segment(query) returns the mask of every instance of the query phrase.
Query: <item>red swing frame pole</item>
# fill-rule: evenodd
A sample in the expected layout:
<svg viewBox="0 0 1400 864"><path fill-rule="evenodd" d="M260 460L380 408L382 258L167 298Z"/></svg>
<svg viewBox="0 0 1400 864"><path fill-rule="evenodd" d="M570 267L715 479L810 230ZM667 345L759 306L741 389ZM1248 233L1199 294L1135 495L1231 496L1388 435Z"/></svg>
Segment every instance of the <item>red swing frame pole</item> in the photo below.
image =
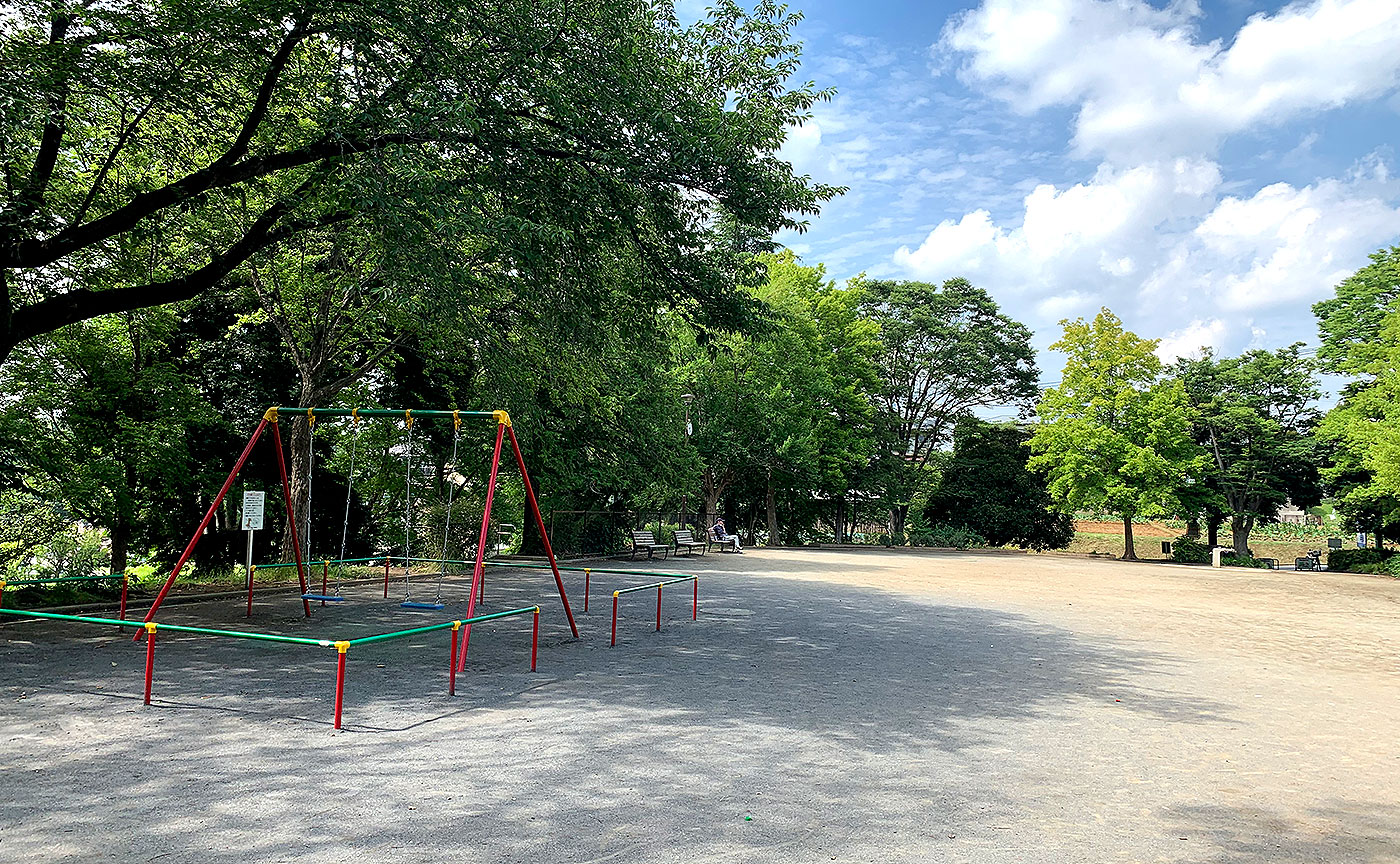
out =
<svg viewBox="0 0 1400 864"><path fill-rule="evenodd" d="M205 515L143 619L143 623L150 623L182 569L189 559L220 504L228 492L250 455L255 445L271 421L275 425L275 413L270 410L255 429L221 488L213 500ZM139 641L146 631L138 629L132 641Z"/></svg>
<svg viewBox="0 0 1400 864"><path fill-rule="evenodd" d="M480 532L466 616L467 620L473 617L481 580L484 572L484 559L491 512L498 475L503 442L507 421L498 414L496 439L490 476ZM471 623L464 626L461 644L461 652L457 662L459 671L464 670L471 632Z"/></svg>
<svg viewBox="0 0 1400 864"><path fill-rule="evenodd" d="M308 582L301 554L294 510L284 455L279 425L274 417L272 424L277 456L277 460L287 511L287 518L302 596L308 592ZM311 617L309 601L303 596L304 617Z"/></svg>
<svg viewBox="0 0 1400 864"><path fill-rule="evenodd" d="M511 444L521 475L530 508L535 520L548 558L567 619L574 637L578 638L579 634L548 534L537 501L513 427L507 422L505 428L509 435Z"/></svg>

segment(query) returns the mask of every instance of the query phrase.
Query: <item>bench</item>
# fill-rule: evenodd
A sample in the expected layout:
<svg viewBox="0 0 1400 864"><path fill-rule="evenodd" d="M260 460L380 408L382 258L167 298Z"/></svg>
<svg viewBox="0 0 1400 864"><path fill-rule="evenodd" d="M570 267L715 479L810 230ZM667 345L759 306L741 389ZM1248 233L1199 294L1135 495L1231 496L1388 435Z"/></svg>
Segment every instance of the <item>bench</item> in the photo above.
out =
<svg viewBox="0 0 1400 864"><path fill-rule="evenodd" d="M664 560L670 552L670 545L657 543L653 531L631 531L632 545L631 558L635 558L637 552L646 551L648 559L651 559L656 552L661 551Z"/></svg>
<svg viewBox="0 0 1400 864"><path fill-rule="evenodd" d="M683 547L689 556L691 551L698 548L703 556L707 550L708 544L704 542L695 540L692 531L687 529L679 529L674 532L674 541L677 555Z"/></svg>
<svg viewBox="0 0 1400 864"><path fill-rule="evenodd" d="M714 535L713 529L706 532L706 541L707 549L711 546L717 547L721 551L734 551L733 541L727 537L723 540L717 539Z"/></svg>

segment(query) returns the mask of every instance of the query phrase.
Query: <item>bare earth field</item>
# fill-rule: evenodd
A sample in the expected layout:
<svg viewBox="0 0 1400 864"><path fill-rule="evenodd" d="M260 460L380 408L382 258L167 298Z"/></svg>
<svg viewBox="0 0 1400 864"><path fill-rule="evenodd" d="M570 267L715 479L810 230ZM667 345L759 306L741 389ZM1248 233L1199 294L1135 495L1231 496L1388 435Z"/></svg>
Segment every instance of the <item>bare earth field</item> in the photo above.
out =
<svg viewBox="0 0 1400 864"><path fill-rule="evenodd" d="M538 673L528 673L529 618L479 626L456 698L446 696L446 632L356 648L350 656L344 732L330 729L334 651L170 635L158 642L153 706L139 704L144 650L103 629L27 621L0 625L0 861L622 862L1400 862L1400 582L1342 574L1220 570L1014 554L760 550L740 556L714 554L663 568L702 573L700 621L691 623L688 588L666 597L664 629L654 633L655 594L625 596L617 648L607 648L608 593L637 579L599 576L576 642L539 574L491 574L487 612L540 601L545 609ZM451 584L449 612L415 616L367 590L304 621L291 597L260 597L250 626L297 635L346 638L459 616L466 589ZM227 600L172 608L167 622L242 628L241 604ZM581 579L571 580L575 611L582 610Z"/></svg>

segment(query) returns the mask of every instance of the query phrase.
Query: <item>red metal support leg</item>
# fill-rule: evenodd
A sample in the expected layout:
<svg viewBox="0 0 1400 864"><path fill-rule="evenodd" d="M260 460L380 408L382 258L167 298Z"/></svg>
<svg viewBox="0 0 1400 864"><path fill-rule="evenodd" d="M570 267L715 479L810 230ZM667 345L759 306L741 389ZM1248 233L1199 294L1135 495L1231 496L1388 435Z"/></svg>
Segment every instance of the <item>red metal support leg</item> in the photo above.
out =
<svg viewBox="0 0 1400 864"><path fill-rule="evenodd" d="M390 559L386 554L385 563L384 561L385 569L384 580L383 597L387 600L390 577Z"/></svg>
<svg viewBox="0 0 1400 864"><path fill-rule="evenodd" d="M527 495L527 501L537 525L553 574L556 584L573 636L578 639L579 634L548 534L537 501L513 427L507 426L512 447Z"/></svg>
<svg viewBox="0 0 1400 864"><path fill-rule="evenodd" d="M323 561L323 569L322 596L326 596L328 588L328 561ZM323 608L326 604L326 601L322 600L320 604Z"/></svg>
<svg viewBox="0 0 1400 864"><path fill-rule="evenodd" d="M144 704L148 706L151 702L151 695L153 675L153 668L157 626L155 622L145 622L144 631L147 636L144 693Z"/></svg>
<svg viewBox="0 0 1400 864"><path fill-rule="evenodd" d="M269 424L269 418L265 416L251 436L223 485L211 503L209 508L161 589L144 617L143 622L150 622L192 553L225 496L247 460L254 446ZM135 635L133 641L139 640L145 631L139 629Z"/></svg>
<svg viewBox="0 0 1400 864"><path fill-rule="evenodd" d="M342 713L346 660L349 645L348 641L335 642L338 654L335 701L334 708L334 729L340 729L342 725Z"/></svg>
<svg viewBox="0 0 1400 864"><path fill-rule="evenodd" d="M537 648L538 642L539 626L540 610L538 606L534 610L533 621L531 659L531 672L536 671Z"/></svg>
<svg viewBox="0 0 1400 864"><path fill-rule="evenodd" d="M613 598L612 621L611 632L610 647L615 646L616 638L618 607L618 594L614 593Z"/></svg>
<svg viewBox="0 0 1400 864"><path fill-rule="evenodd" d="M279 469L287 512L288 525L302 594L308 593L308 585L306 571L302 560L294 508L288 478L279 425L274 421L272 425ZM305 617L311 617L309 601L302 597Z"/></svg>
<svg viewBox="0 0 1400 864"><path fill-rule="evenodd" d="M585 593L583 611L587 614L589 607L589 600L591 576L591 569L585 567Z"/></svg>
<svg viewBox="0 0 1400 864"><path fill-rule="evenodd" d="M498 420L495 446L475 561L466 618L473 618L480 588L480 581L484 576L484 560L491 512L498 475L501 453L506 425ZM471 632L471 624L466 624L462 640L461 660L458 667L460 672L464 668Z"/></svg>
<svg viewBox="0 0 1400 864"><path fill-rule="evenodd" d="M126 620L126 614L129 586L129 576L123 572L122 583L122 590L120 602L119 620Z"/></svg>
<svg viewBox="0 0 1400 864"><path fill-rule="evenodd" d="M457 655L459 632L461 625L461 621L454 621L451 630L451 645L449 661L449 695L455 695L455 684L457 672Z"/></svg>
<svg viewBox="0 0 1400 864"><path fill-rule="evenodd" d="M659 585L657 591L656 618L656 632L661 629L662 590L663 589Z"/></svg>
<svg viewBox="0 0 1400 864"><path fill-rule="evenodd" d="M253 588L256 569L256 564L249 569L248 582L248 588L246 604L245 617L251 617L251 608L253 600Z"/></svg>
<svg viewBox="0 0 1400 864"><path fill-rule="evenodd" d="M698 614L698 579L693 579L693 585L694 591L693 596L692 621L697 620Z"/></svg>

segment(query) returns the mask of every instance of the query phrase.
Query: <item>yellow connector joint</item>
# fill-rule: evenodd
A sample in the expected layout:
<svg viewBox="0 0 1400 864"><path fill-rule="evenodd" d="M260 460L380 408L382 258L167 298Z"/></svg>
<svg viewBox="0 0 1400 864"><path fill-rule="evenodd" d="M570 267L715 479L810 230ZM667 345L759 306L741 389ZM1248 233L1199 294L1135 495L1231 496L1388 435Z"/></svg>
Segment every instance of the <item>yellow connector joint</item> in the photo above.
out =
<svg viewBox="0 0 1400 864"><path fill-rule="evenodd" d="M503 410L494 410L492 413L493 417L499 425L507 426L511 426L511 420L507 411Z"/></svg>
<svg viewBox="0 0 1400 864"><path fill-rule="evenodd" d="M152 621L150 622L144 622L144 627L145 631L149 634L154 634L157 629L157 622Z"/></svg>
<svg viewBox="0 0 1400 864"><path fill-rule="evenodd" d="M343 654L347 653L350 646L350 641L336 641L334 645L338 652L338 653Z"/></svg>
<svg viewBox="0 0 1400 864"><path fill-rule="evenodd" d="M273 423L278 423L278 411L277 407L270 407L265 413L264 420Z"/></svg>
<svg viewBox="0 0 1400 864"><path fill-rule="evenodd" d="M462 625L462 622L459 620L455 620L452 622L453 626L452 629L455 631L459 629Z"/></svg>
<svg viewBox="0 0 1400 864"><path fill-rule="evenodd" d="M615 599L619 597L621 592L619 591L613 591L613 596Z"/></svg>

